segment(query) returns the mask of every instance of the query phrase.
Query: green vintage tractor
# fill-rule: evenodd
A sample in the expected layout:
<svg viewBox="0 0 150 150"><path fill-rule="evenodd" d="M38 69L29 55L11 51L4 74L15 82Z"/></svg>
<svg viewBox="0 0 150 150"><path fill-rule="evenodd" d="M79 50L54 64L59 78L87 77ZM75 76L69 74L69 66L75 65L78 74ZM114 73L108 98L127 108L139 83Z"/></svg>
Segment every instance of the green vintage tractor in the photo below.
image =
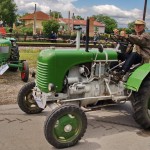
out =
<svg viewBox="0 0 150 150"><path fill-rule="evenodd" d="M21 77L22 81L27 82L29 77L29 69L27 61L23 60L19 60L19 52L18 47L16 43L16 40L13 38L6 38L2 36L0 36L0 75L4 74L8 69L11 71L17 71L19 69L21 72Z"/></svg>
<svg viewBox="0 0 150 150"><path fill-rule="evenodd" d="M36 80L23 86L18 95L18 104L22 111L28 114L33 114L42 112L48 105L52 110L45 122L44 129L45 137L50 144L57 148L66 148L75 145L83 136L87 127L87 119L85 114L85 110L93 110L104 106L117 104L131 100L134 112L134 116L135 120L142 128L146 129L150 128L150 64L148 63L138 64L132 67L128 73L126 80L119 79L117 82L114 72L123 62L111 67L113 62L119 62L118 58L119 50L107 48L105 49L101 46L97 49L88 49L88 41L86 44L86 49L70 49L63 49L59 50L53 48L41 51L38 57L37 64Z"/></svg>

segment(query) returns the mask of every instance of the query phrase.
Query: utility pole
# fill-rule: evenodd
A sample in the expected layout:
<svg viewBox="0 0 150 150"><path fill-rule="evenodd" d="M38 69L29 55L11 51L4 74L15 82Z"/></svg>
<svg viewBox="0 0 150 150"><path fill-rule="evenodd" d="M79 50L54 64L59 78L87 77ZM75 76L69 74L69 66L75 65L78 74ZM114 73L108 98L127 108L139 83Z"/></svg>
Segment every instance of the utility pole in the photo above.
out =
<svg viewBox="0 0 150 150"><path fill-rule="evenodd" d="M72 32L74 29L74 14L73 12L72 19Z"/></svg>
<svg viewBox="0 0 150 150"><path fill-rule="evenodd" d="M49 15L51 18L52 16L51 17L52 12L50 9Z"/></svg>
<svg viewBox="0 0 150 150"><path fill-rule="evenodd" d="M86 25L86 43L85 47L86 45L86 50L84 51L89 52L88 47L89 49L89 30L90 26L89 28L90 24L90 20L88 16L87 18Z"/></svg>
<svg viewBox="0 0 150 150"><path fill-rule="evenodd" d="M147 4L147 0L145 0L144 6L143 17L144 22L145 20L146 12Z"/></svg>
<svg viewBox="0 0 150 150"><path fill-rule="evenodd" d="M70 10L68 13L68 30L70 33Z"/></svg>
<svg viewBox="0 0 150 150"><path fill-rule="evenodd" d="M33 35L36 35L36 3L35 5L34 16L34 20L33 31Z"/></svg>

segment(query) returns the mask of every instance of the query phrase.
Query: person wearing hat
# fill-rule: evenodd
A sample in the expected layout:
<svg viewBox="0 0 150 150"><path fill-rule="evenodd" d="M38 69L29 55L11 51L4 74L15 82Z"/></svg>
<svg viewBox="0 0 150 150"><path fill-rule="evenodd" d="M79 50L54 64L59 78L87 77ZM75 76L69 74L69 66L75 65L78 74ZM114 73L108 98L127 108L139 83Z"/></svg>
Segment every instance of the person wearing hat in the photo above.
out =
<svg viewBox="0 0 150 150"><path fill-rule="evenodd" d="M122 67L121 74L124 75L128 72L132 65L137 64L142 62L142 60L147 63L148 62L149 64L150 58L150 34L149 34L145 32L145 25L146 27L145 21L139 19L134 22L134 26L135 34L128 35L125 31L121 31L120 34L121 37L125 38L125 39L133 44L133 48L131 53L126 58L125 62ZM114 34L117 35L119 31L115 30L114 29Z"/></svg>

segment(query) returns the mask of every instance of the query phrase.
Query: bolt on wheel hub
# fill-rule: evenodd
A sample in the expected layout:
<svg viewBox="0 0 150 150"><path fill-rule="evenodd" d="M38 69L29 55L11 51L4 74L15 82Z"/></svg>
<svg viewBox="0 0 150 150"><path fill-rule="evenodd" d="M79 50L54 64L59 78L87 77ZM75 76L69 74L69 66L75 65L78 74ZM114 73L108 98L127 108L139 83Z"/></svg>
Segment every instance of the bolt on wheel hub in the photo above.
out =
<svg viewBox="0 0 150 150"><path fill-rule="evenodd" d="M65 132L70 132L72 130L72 126L69 124L65 126L64 129Z"/></svg>

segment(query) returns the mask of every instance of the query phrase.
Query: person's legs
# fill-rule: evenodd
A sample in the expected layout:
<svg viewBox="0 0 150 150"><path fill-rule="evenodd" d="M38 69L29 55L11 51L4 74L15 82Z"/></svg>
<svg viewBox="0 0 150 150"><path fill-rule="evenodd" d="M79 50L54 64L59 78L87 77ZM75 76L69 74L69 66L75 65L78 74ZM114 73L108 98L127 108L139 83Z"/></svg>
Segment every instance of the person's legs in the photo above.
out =
<svg viewBox="0 0 150 150"><path fill-rule="evenodd" d="M124 73L128 72L130 68L133 64L137 64L141 62L142 61L142 57L137 53L136 52L132 52L127 58L123 66L122 65L122 70Z"/></svg>
<svg viewBox="0 0 150 150"><path fill-rule="evenodd" d="M118 60L122 62L125 61L126 57L126 54L124 53L118 53Z"/></svg>

